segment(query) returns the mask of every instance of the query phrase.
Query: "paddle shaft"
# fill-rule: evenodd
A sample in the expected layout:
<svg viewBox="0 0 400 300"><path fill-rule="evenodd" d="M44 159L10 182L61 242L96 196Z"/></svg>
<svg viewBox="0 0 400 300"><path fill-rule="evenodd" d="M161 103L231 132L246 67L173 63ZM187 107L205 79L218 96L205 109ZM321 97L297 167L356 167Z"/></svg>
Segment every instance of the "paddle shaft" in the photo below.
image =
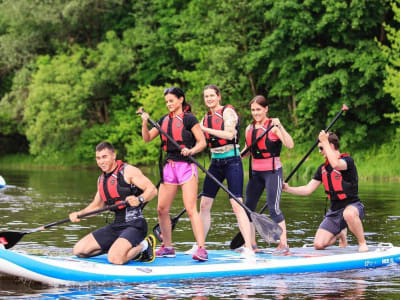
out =
<svg viewBox="0 0 400 300"><path fill-rule="evenodd" d="M212 174L199 163L193 156L189 155L188 158L194 163L205 173L212 179L235 201L244 209L250 214L254 213L242 203L231 191L227 188ZM159 126L159 124L154 121L149 117L148 120L154 127L158 129L158 131L166 137L173 145L179 149L181 148L179 144L167 133Z"/></svg>
<svg viewBox="0 0 400 300"><path fill-rule="evenodd" d="M243 157L246 153L250 151L252 147L254 147L268 132L275 126L273 125L271 126L262 133L255 141L251 143L251 145L244 149L244 150L239 154Z"/></svg>
<svg viewBox="0 0 400 300"><path fill-rule="evenodd" d="M178 220L186 211L185 207L179 214L172 219L173 227L174 228L176 223L177 223Z"/></svg>
<svg viewBox="0 0 400 300"><path fill-rule="evenodd" d="M100 213L109 210L116 208L122 205L126 205L127 204L126 200L121 202L95 210L76 216L80 219L84 218L84 217ZM32 233L43 230L58 225L72 221L68 218L67 218L65 219L47 224L34 229L28 230L30 231L23 232L23 234L27 234Z"/></svg>

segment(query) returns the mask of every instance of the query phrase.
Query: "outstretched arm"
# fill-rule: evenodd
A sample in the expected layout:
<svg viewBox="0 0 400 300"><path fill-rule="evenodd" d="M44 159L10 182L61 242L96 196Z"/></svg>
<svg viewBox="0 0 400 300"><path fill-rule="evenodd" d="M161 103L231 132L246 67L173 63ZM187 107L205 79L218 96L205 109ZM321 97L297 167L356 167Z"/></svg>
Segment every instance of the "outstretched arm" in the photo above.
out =
<svg viewBox="0 0 400 300"><path fill-rule="evenodd" d="M69 216L71 222L77 222L81 220L78 217L78 215L80 215L99 209L103 208L105 204L104 203L101 198L99 192L97 191L95 196L92 202L85 208L79 211L70 213Z"/></svg>
<svg viewBox="0 0 400 300"><path fill-rule="evenodd" d="M313 179L306 185L305 185L297 187L290 187L288 183L284 183L283 190L286 192L297 195L304 196L310 195L310 194L316 190L321 183L322 182L314 179Z"/></svg>

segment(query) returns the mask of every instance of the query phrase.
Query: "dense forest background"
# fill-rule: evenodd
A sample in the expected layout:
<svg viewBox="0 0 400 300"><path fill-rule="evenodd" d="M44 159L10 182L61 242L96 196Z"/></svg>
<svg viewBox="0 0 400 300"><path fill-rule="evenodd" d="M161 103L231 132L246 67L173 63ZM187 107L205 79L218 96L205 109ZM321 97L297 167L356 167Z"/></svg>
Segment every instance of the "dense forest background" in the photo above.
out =
<svg viewBox="0 0 400 300"><path fill-rule="evenodd" d="M190 0L0 0L0 156L9 157L18 153L27 154L42 163L76 165L93 163L94 145L106 139L115 145L121 158L135 164L152 164L158 160L158 140L145 145L141 139L141 119L134 113L141 105L156 120L167 112L162 92L164 88L174 85L183 88L196 116L200 119L206 111L202 96L203 86L216 83L222 90L223 102L235 105L240 115L242 125L250 122L249 102L256 94L264 94L270 101L270 116L278 117L292 135L299 153L314 141L319 131L329 123L345 103L351 108L335 125L334 130L339 133L345 151L361 153L365 161L387 162L391 167L400 165L400 133L397 129L400 118L400 9L400 1L376 0ZM400 174L400 167L394 167Z"/></svg>

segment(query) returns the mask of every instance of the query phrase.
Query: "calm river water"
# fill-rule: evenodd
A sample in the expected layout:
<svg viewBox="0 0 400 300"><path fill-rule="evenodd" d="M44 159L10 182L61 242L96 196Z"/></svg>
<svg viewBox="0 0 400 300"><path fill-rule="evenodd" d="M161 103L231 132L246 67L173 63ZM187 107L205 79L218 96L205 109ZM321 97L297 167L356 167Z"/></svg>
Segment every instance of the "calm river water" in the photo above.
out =
<svg viewBox="0 0 400 300"><path fill-rule="evenodd" d="M342 272L225 278L131 285L80 287L82 288L48 288L32 282L24 282L0 275L0 298L12 299L242 299L246 298L255 299L400 299L400 266L396 265L383 268ZM66 218L70 212L83 208L91 201L96 189L98 171L20 171L0 169L0 173L8 183L7 188L0 190L0 231L20 231L33 228ZM366 217L363 222L368 242L372 246L384 241L400 247L400 187L399 183L383 182L360 182L360 196L366 207ZM74 224L68 223L50 228L46 231L26 235L13 249L40 254L69 255L75 242L85 234L106 224L106 213ZM299 197L283 193L281 207L287 222L289 243L291 247L299 247L306 243L312 243L313 237L324 213L326 202L321 188L312 197ZM211 230L207 239L207 248L212 249L228 249L230 241L237 232L237 226L225 192L219 191L212 213L213 221ZM186 250L190 248L194 239L191 232L189 219L184 215L175 228L173 238L177 250ZM151 229L157 222L156 211L156 198L146 208L144 213ZM182 210L183 206L180 196L175 201L172 210L173 216ZM156 170L143 170L150 177L155 176ZM349 233L349 244L356 244L354 237ZM260 242L260 246L268 246L264 243ZM290 183L296 185L294 180Z"/></svg>

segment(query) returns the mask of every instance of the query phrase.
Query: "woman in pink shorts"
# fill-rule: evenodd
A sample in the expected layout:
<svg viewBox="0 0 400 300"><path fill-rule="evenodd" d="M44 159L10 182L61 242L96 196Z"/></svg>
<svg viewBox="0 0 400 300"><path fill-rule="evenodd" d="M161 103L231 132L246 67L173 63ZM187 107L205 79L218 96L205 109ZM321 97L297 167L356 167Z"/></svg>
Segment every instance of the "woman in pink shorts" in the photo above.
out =
<svg viewBox="0 0 400 300"><path fill-rule="evenodd" d="M186 103L184 93L180 88L172 87L164 91L165 100L169 113L161 118L158 122L161 128L179 144L181 148L178 148L174 145L162 134L160 136L162 141L161 146L166 152L166 163L163 169L162 176L163 182L160 186L158 196L158 215L161 231L163 235L163 244L156 252L156 257L175 257L175 251L172 245L172 233L169 212L179 186L182 190L184 206L191 221L193 231L198 247L197 252L193 254L193 259L201 261L208 261L208 256L205 246L205 239L203 225L199 214L197 210L197 201L198 183L197 166L192 162L188 156L201 152L206 146L206 141L197 119L190 111L190 105ZM157 128L148 129L148 114L142 113L142 136L144 141L148 142L152 140L160 134Z"/></svg>

